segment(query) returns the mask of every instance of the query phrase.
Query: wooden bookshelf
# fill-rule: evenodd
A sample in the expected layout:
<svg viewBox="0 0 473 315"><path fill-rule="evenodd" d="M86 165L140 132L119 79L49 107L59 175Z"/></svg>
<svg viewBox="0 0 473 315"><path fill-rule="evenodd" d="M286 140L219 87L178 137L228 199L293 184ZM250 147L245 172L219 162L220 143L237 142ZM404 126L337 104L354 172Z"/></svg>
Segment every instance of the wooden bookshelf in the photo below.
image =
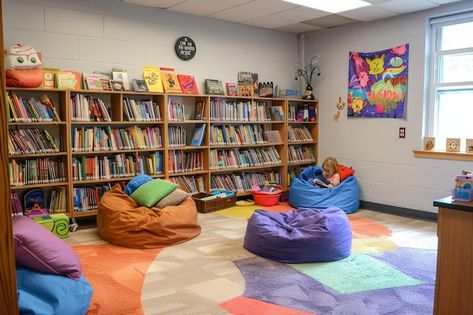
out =
<svg viewBox="0 0 473 315"><path fill-rule="evenodd" d="M74 180L77 169L72 163L79 160L113 158L121 156L136 162L140 159L146 159L160 151L160 174L153 174L152 178L165 178L192 186L209 193L214 185L226 184L225 180L253 180L267 178L276 178L283 189L288 189L289 172L297 168L317 163L318 147L318 103L314 101L291 99L207 95L192 95L122 91L105 91L7 88L8 92L24 97L38 97L46 94L53 102L60 115L61 121L21 122L8 122L8 129L20 129L33 128L50 130L62 151L54 153L10 154L10 160L17 160L51 158L63 159L66 172L66 181L20 186L11 186L11 191L20 192L38 188L52 189L56 187L66 187L67 214L71 217L96 216L96 205L87 206L85 211L74 211L75 192L99 189L132 179L130 175L98 179ZM78 151L72 149L74 130L103 129L109 128L132 130L134 126L144 131L159 126L162 147L154 148L106 150ZM229 165L219 169L211 168L211 153L215 150L219 152L227 151L264 152L260 157L273 159L278 156L278 160L267 160L254 166ZM80 121L72 116L78 111L72 107L72 102L82 95L95 99L100 98L107 110L111 121ZM130 121L130 101L141 106L142 102L148 102L155 111L159 110L160 119L140 118L149 120ZM191 156L195 152L199 156L198 169L184 172L171 170L172 165L170 158ZM290 107L303 108L312 107L317 113L312 121L289 121ZM235 143L225 141L213 144L211 132L224 129L234 131L240 138ZM313 152L313 161L289 161L289 152L292 147L302 147ZM288 126L295 128L307 128L313 140L304 139L288 142ZM256 109L258 117L249 117L233 119L229 116L216 115L216 109L225 110L231 108L242 116L256 113L250 110L245 112L246 105ZM194 130L203 125L204 130L201 146L190 146ZM266 138L266 130L279 136L280 141L274 143L261 141L255 142L256 137ZM173 146L170 141L177 137L176 130L182 131L181 146ZM251 195L251 185L246 184L237 194L243 196ZM283 120L272 120L273 111L282 112ZM196 119L195 109L198 102L202 109L200 119ZM179 106L183 108L181 114ZM87 117L91 113L84 113ZM181 117L177 119L172 115Z"/></svg>

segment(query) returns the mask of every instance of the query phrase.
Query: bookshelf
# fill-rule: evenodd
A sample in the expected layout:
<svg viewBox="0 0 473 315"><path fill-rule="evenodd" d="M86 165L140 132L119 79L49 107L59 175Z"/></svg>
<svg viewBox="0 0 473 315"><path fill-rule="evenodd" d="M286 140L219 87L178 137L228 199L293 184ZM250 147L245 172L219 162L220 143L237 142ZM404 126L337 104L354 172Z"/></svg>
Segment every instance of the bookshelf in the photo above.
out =
<svg viewBox="0 0 473 315"><path fill-rule="evenodd" d="M146 92L39 89L7 88L8 95L17 103L9 105L10 110L16 111L8 125L12 141L28 143L27 139L15 138L20 130L34 130L33 135L47 132L56 145L57 150L29 151L11 151L10 156L11 195L21 204L25 194L34 189L45 190L48 208L54 191L62 193L61 206L54 211L65 212L71 217L96 216L96 208L101 196L117 183L124 184L137 174L144 172L155 178L165 178L177 183L183 189L192 193L208 192L212 189L233 189L243 196L250 195L251 186L266 181L275 181L285 189L289 187L291 178L300 168L317 163L318 141L318 103L314 101L291 99L204 95L190 95ZM18 100L38 100L46 94L57 112L58 119L20 119L19 114L29 115L19 110ZM48 171L57 167L56 162L63 166L63 179L56 181L56 173L49 171L49 178L38 180L35 176L44 176L44 166L41 171L33 172L46 163ZM26 183L19 179L29 175L33 179ZM41 114L48 115L42 108Z"/></svg>

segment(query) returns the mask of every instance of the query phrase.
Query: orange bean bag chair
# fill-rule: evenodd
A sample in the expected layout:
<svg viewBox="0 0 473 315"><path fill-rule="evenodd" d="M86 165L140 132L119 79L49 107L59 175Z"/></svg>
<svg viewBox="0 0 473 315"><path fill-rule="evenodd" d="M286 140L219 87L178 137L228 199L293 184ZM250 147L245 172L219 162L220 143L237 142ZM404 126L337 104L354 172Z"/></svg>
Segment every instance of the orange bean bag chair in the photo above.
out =
<svg viewBox="0 0 473 315"><path fill-rule="evenodd" d="M199 235L201 231L201 227L197 222L197 211L195 203L190 196L178 205L166 207L162 209L154 208L140 207L136 202L123 192L119 185L115 185L112 189L103 196L98 207L97 222L99 234L103 239L113 244L126 247L142 249L161 247L181 243L191 239Z"/></svg>

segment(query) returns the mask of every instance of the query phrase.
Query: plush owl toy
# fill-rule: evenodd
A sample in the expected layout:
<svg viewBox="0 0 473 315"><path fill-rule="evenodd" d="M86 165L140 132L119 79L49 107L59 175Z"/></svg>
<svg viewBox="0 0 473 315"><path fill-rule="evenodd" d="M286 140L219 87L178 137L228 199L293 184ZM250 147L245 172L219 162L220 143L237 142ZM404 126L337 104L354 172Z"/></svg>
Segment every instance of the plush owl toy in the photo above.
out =
<svg viewBox="0 0 473 315"><path fill-rule="evenodd" d="M40 86L42 82L42 76L41 61L39 55L31 46L18 44L8 48L5 52L6 60L5 59L6 79L6 85L9 87L20 87L35 88Z"/></svg>

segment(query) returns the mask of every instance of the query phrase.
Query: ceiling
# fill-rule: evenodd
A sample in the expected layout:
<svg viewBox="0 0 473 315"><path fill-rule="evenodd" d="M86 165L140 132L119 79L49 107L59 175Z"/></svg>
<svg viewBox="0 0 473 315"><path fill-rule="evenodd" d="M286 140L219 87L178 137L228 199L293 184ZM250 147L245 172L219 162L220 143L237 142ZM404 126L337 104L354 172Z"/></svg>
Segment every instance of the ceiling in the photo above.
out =
<svg viewBox="0 0 473 315"><path fill-rule="evenodd" d="M295 33L306 33L340 26L358 22L366 22L432 8L461 0L365 0L373 5L334 14L328 12L305 7L280 0L120 0L123 2L143 6L159 8L172 11L218 19L265 28ZM329 2L338 0L325 0Z"/></svg>

